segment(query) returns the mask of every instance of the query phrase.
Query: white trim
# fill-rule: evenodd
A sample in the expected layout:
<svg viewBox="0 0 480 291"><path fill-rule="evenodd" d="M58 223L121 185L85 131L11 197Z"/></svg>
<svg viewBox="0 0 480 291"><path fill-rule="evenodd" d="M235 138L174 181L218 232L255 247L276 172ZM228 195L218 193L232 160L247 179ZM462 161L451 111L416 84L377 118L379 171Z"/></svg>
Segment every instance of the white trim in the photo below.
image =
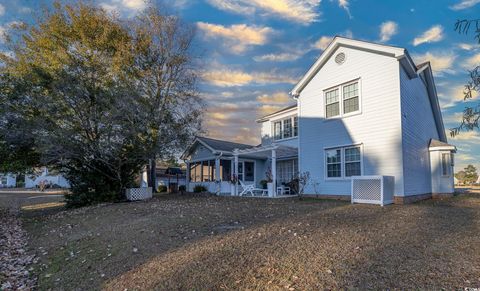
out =
<svg viewBox="0 0 480 291"><path fill-rule="evenodd" d="M333 120L340 119L352 116L362 114L362 84L361 79L362 78L358 77L354 79L328 88L323 90L323 99L324 103L323 110L324 122L329 122L327 121ZM353 83L358 83L358 110L346 113L344 113L344 87L350 85L355 84ZM330 92L338 89L339 114L331 117L327 117L327 106L326 93ZM355 97L352 97L345 100L347 100ZM332 104L334 103L329 103Z"/></svg>
<svg viewBox="0 0 480 291"><path fill-rule="evenodd" d="M360 149L360 176L364 176L364 148L363 143L356 143L358 144L353 144L324 148L324 181L346 181L351 180L352 176L345 176L345 149L359 147ZM336 149L341 149L341 177L328 177L328 173L327 160L326 152L329 150L333 150Z"/></svg>
<svg viewBox="0 0 480 291"><path fill-rule="evenodd" d="M281 118L270 120L271 134L272 140L276 142L277 141L285 141L293 139L298 138L298 125L297 128L297 136L294 135L294 119L296 116L298 121L298 112L297 115L292 115ZM292 136L290 137L285 138L283 137L284 133L284 121L286 120L290 120L291 122L291 132ZM275 137L275 123L280 123L280 132L281 138L277 139Z"/></svg>

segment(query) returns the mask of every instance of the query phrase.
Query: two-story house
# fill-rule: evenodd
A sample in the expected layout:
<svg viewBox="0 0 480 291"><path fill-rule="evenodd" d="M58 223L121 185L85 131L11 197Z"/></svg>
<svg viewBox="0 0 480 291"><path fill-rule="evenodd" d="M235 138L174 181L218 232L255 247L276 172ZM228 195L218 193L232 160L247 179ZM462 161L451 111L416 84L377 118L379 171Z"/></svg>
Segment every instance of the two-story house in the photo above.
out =
<svg viewBox="0 0 480 291"><path fill-rule="evenodd" d="M339 37L334 39L291 92L296 104L257 120L261 124L262 144L257 146L200 138L184 153L183 157L189 164L190 189L197 184L207 185L212 193L230 193L228 181L233 174L245 183L253 183L257 186L267 176L272 179L276 189L292 180L299 173L310 173L304 193L325 197L349 198L352 192L352 177L387 176L392 178L392 190L396 203L404 203L439 195L453 193L453 154L457 148L448 144L430 63L415 64L406 49L402 48Z"/></svg>

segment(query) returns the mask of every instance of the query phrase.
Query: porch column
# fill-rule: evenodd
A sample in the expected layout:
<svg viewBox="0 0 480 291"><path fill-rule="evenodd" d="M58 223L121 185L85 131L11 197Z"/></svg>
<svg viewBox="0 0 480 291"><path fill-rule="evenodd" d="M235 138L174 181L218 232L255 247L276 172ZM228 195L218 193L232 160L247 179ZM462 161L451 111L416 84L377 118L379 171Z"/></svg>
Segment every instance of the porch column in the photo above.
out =
<svg viewBox="0 0 480 291"><path fill-rule="evenodd" d="M190 161L187 160L186 163L186 176L185 178L186 192L189 192L190 175Z"/></svg>
<svg viewBox="0 0 480 291"><path fill-rule="evenodd" d="M274 149L272 149L272 159L271 166L273 188L274 192L273 195L274 197L277 196L276 176L276 150Z"/></svg>
<svg viewBox="0 0 480 291"><path fill-rule="evenodd" d="M219 195L221 191L221 181L220 164L220 160L218 156L215 160L215 177L214 177L216 184L217 182L218 187L217 191L217 195Z"/></svg>
<svg viewBox="0 0 480 291"><path fill-rule="evenodd" d="M233 167L235 177L238 179L238 152L234 151L234 169ZM236 183L235 186L235 196L238 196L238 183Z"/></svg>

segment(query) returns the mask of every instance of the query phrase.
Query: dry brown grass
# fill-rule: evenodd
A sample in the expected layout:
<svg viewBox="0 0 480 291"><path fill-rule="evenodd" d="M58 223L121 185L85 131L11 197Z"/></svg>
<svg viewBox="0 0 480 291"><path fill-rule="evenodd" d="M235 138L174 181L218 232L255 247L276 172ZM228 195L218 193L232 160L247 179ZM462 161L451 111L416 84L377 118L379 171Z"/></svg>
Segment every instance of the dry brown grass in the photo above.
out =
<svg viewBox="0 0 480 291"><path fill-rule="evenodd" d="M38 266L40 289L93 289L104 288L109 290L156 289L168 290L179 289L331 289L343 288L408 289L425 289L480 287L480 194L468 194L441 201L426 201L412 205L383 207L368 205L352 205L346 202L314 200L276 200L214 197L188 197L172 196L157 198L150 202L103 205L46 216L35 216L31 211L25 221L25 226L29 232L31 245L42 258L43 266Z"/></svg>

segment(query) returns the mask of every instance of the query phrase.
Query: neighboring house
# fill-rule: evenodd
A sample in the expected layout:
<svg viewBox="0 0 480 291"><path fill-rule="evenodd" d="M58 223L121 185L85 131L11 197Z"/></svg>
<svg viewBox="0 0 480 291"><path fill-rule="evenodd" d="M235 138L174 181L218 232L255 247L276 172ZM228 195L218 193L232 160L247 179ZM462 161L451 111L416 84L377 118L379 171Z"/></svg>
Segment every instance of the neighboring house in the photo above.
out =
<svg viewBox="0 0 480 291"><path fill-rule="evenodd" d="M261 125L262 143L259 147L198 137L182 156L188 164L189 191L196 184L206 185L211 192L229 193L224 184L232 173L237 173L241 180L259 185L259 181L265 178L265 171L272 171L276 187L294 178L296 173L309 172L311 178L303 193L325 197L348 198L352 192L352 176L390 176L394 178L393 190L396 203L407 203L437 195L454 193L453 171L455 147L448 144L430 63L415 64L406 49L340 37L336 37L293 89L291 93L297 104L259 119Z"/></svg>
<svg viewBox="0 0 480 291"><path fill-rule="evenodd" d="M69 182L60 174L53 174L49 172L48 168L44 167L37 171L37 174L25 174L25 188L37 188L42 181L49 185L64 188L69 188L70 186Z"/></svg>
<svg viewBox="0 0 480 291"><path fill-rule="evenodd" d="M171 185L175 185L176 187L184 185L186 185L186 175L185 171L178 167L157 167L156 170L157 183L157 187L161 185L166 186L168 190L169 189Z"/></svg>
<svg viewBox="0 0 480 291"><path fill-rule="evenodd" d="M1 173L0 174L0 188L9 188L16 187L16 175L8 173L5 174Z"/></svg>

